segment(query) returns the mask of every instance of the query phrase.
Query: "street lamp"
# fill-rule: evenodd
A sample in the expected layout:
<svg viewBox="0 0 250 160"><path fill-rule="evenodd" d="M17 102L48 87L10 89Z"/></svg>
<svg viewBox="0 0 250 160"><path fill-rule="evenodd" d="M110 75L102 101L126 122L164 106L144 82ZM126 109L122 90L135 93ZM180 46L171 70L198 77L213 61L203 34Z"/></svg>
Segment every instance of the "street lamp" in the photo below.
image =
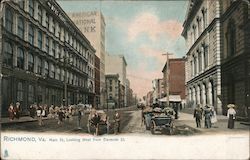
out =
<svg viewBox="0 0 250 160"><path fill-rule="evenodd" d="M173 55L173 53L172 53L167 52L161 55L165 55L167 57L166 64L166 72L167 70L166 74L165 89L165 91L167 99L166 104L167 102L167 107L169 107L169 98L170 94L169 96L170 92L169 91L170 89L169 84L170 86L169 79L170 70L169 66L170 68L169 59L169 55Z"/></svg>

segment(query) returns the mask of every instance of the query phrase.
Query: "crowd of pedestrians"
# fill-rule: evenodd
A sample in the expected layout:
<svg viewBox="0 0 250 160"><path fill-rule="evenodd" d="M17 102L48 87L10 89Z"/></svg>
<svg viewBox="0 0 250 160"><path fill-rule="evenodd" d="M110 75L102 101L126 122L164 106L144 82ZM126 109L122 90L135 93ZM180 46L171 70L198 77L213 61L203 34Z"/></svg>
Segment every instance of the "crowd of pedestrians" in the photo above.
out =
<svg viewBox="0 0 250 160"><path fill-rule="evenodd" d="M193 115L195 119L197 128L201 128L201 121L203 117L205 118L204 123L205 128L210 128L218 121L217 118L216 112L214 108L214 106L205 105L205 106L203 109L199 103L194 110L194 114ZM229 108L227 113L228 121L228 127L229 129L233 129L234 127L234 122L236 118L236 112L234 108L236 106L232 104L229 104L228 107Z"/></svg>

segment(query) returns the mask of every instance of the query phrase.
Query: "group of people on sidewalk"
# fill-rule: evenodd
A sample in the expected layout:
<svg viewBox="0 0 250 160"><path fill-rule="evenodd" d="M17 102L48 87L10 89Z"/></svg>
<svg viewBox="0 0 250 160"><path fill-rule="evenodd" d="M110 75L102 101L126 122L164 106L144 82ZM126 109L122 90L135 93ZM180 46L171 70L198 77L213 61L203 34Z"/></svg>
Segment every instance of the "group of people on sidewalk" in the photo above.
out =
<svg viewBox="0 0 250 160"><path fill-rule="evenodd" d="M8 109L9 117L10 121L12 121L16 118L17 119L19 119L21 114L21 107L19 101L18 103L17 101L15 106L12 102L10 105Z"/></svg>
<svg viewBox="0 0 250 160"><path fill-rule="evenodd" d="M203 109L199 103L194 110L194 114L193 115L196 121L196 126L197 128L201 128L201 121L203 116L205 118L204 123L205 128L210 128L218 121L217 118L216 112L214 108L214 106L205 105L205 106ZM235 105L231 104L227 106L229 108L227 113L228 121L228 127L229 129L233 129L234 128L234 124L236 113L235 109L234 108Z"/></svg>

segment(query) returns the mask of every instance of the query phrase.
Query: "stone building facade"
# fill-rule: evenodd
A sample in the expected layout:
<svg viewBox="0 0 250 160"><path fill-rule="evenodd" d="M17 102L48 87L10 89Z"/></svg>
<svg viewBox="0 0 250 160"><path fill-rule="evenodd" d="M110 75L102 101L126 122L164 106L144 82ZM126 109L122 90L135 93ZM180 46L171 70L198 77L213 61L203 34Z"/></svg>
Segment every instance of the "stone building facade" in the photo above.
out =
<svg viewBox="0 0 250 160"><path fill-rule="evenodd" d="M223 45L222 50L223 52L221 58L222 85L222 96L221 96L223 108L223 114L226 114L227 110L227 104L232 103L237 104L237 116L249 118L250 114L250 13L250 2L246 0L230 1L231 0L225 1L221 0L222 8L221 23L222 21L222 41Z"/></svg>
<svg viewBox="0 0 250 160"><path fill-rule="evenodd" d="M95 51L88 40L70 19L55 0L46 1L38 0L14 0L12 1L2 1L0 13L1 17L0 41L1 51L0 61L1 67L1 107L3 115L7 113L7 109L10 103L20 102L22 107L23 113L27 113L28 106L33 103L48 104L46 105L77 104L78 102L91 103L89 99L93 92L88 83L89 76L93 77L88 70L89 57L93 59Z"/></svg>
<svg viewBox="0 0 250 160"><path fill-rule="evenodd" d="M98 100L96 101L100 101L102 107L104 105L105 89L105 53L106 55L105 48L105 29L106 25L105 23L105 19L102 13L98 11L85 11L83 12L69 12L67 13L72 20L78 27L91 43L95 49L96 51L96 55L100 60L100 90L101 94Z"/></svg>
<svg viewBox="0 0 250 160"><path fill-rule="evenodd" d="M105 76L106 80L105 79L106 83L107 93L108 96L106 100L106 106L109 108L116 109L114 108L119 108L121 107L120 100L121 102L120 97L120 85L121 87L120 83L119 76L118 74L110 74Z"/></svg>
<svg viewBox="0 0 250 160"><path fill-rule="evenodd" d="M187 105L193 107L198 104L205 105L213 105L219 114L222 110L222 104L220 99L221 93L221 55L222 53L221 48L222 44L221 39L221 22L220 18L221 10L220 0L190 0L187 11L185 20L183 26L184 28L182 34L186 41L187 50L186 59L187 57L186 66L186 81L187 101Z"/></svg>

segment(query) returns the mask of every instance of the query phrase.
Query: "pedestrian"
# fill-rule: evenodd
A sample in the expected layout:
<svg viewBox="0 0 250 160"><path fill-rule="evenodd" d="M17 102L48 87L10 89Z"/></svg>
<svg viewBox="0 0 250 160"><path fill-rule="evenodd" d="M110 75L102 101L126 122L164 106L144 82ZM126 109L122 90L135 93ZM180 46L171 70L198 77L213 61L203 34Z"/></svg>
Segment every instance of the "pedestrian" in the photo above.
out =
<svg viewBox="0 0 250 160"><path fill-rule="evenodd" d="M234 128L234 124L236 117L236 112L234 108L235 105L233 104L229 104L228 107L229 108L227 112L228 122L228 127L229 129L233 129Z"/></svg>
<svg viewBox="0 0 250 160"><path fill-rule="evenodd" d="M81 120L82 116L81 109L79 107L77 114L78 119L77 123L78 129L82 129L81 126Z"/></svg>
<svg viewBox="0 0 250 160"><path fill-rule="evenodd" d="M29 108L30 116L31 117L34 119L35 117L35 109L34 105L36 104L31 104Z"/></svg>
<svg viewBox="0 0 250 160"><path fill-rule="evenodd" d="M212 112L211 122L212 126L213 124L214 126L217 121L217 116L214 106L211 106L211 114Z"/></svg>
<svg viewBox="0 0 250 160"><path fill-rule="evenodd" d="M115 126L114 130L115 128L115 134L120 133L120 115L116 109L114 116Z"/></svg>
<svg viewBox="0 0 250 160"><path fill-rule="evenodd" d="M21 107L19 102L17 102L15 108L14 106L14 110L15 118L19 119L21 114Z"/></svg>
<svg viewBox="0 0 250 160"><path fill-rule="evenodd" d="M41 105L39 105L36 112L37 112L38 124L40 126L44 125L43 124L42 117L42 110L43 110Z"/></svg>
<svg viewBox="0 0 250 160"><path fill-rule="evenodd" d="M175 112L175 119L178 119L178 106L175 102L173 108Z"/></svg>
<svg viewBox="0 0 250 160"><path fill-rule="evenodd" d="M211 128L211 119L212 115L211 108L207 105L206 105L204 110L205 124L206 129L207 128Z"/></svg>
<svg viewBox="0 0 250 160"><path fill-rule="evenodd" d="M64 114L62 110L62 109L61 107L58 113L58 125L62 124L64 118L65 118Z"/></svg>
<svg viewBox="0 0 250 160"><path fill-rule="evenodd" d="M196 121L196 124L197 128L201 128L201 126L202 112L203 112L201 106L200 108L200 104L198 104L195 109L194 112L194 117Z"/></svg>
<svg viewBox="0 0 250 160"><path fill-rule="evenodd" d="M9 120L12 121L13 121L15 116L14 113L14 107L12 102L9 106L8 110L9 116Z"/></svg>
<svg viewBox="0 0 250 160"><path fill-rule="evenodd" d="M100 117L98 113L94 110L93 113L92 120L91 118L92 123L94 126L96 130L94 135L98 135L99 131L99 129Z"/></svg>

